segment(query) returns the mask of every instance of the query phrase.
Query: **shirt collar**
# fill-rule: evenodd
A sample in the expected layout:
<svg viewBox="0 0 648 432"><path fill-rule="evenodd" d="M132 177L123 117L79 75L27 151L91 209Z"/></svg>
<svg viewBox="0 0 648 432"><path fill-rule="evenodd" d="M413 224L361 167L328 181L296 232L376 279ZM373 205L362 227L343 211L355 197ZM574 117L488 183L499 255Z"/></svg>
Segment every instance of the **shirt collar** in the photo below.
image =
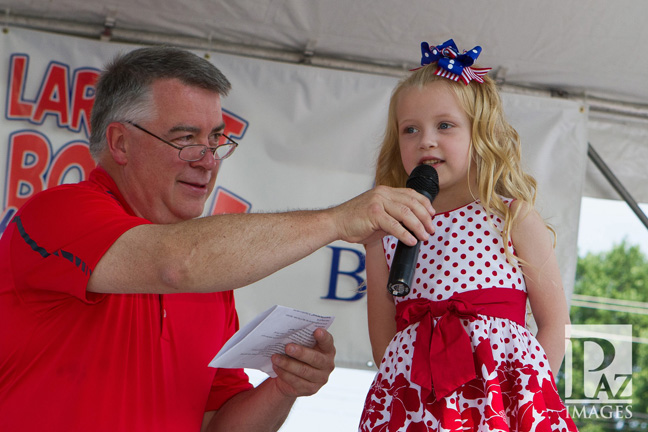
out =
<svg viewBox="0 0 648 432"><path fill-rule="evenodd" d="M107 171L98 164L91 172L89 176L88 181L97 185L116 200L125 210L130 215L137 216L127 202L122 194L119 190L116 183Z"/></svg>

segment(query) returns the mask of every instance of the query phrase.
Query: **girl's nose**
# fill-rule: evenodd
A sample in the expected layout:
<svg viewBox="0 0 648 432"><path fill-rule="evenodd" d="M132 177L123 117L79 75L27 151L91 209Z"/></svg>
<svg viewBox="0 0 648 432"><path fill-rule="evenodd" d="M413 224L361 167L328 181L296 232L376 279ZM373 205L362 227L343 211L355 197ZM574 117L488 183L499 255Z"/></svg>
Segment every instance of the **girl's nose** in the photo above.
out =
<svg viewBox="0 0 648 432"><path fill-rule="evenodd" d="M438 145L437 139L435 134L431 133L426 133L421 136L421 139L419 143L420 148L423 149L434 147L437 147Z"/></svg>

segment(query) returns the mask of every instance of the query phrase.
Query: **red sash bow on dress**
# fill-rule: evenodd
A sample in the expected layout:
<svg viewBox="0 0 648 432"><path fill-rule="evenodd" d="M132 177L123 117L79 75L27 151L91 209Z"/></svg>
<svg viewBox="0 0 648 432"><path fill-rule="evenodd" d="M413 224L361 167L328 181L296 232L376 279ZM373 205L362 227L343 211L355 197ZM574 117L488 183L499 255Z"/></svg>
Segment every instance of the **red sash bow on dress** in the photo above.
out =
<svg viewBox="0 0 648 432"><path fill-rule="evenodd" d="M476 320L479 314L511 320L523 326L525 322L526 300L526 292L509 288L488 288L458 293L444 301L432 301L428 299L416 299L399 302L396 306L396 319L398 332L415 322L419 322L412 361L411 380L422 387L422 402L434 390L435 399L439 400L477 376L470 336L466 332L462 324L461 319ZM432 325L432 317L441 317L433 329ZM490 341L487 339L482 342L487 344L487 352L491 353Z"/></svg>

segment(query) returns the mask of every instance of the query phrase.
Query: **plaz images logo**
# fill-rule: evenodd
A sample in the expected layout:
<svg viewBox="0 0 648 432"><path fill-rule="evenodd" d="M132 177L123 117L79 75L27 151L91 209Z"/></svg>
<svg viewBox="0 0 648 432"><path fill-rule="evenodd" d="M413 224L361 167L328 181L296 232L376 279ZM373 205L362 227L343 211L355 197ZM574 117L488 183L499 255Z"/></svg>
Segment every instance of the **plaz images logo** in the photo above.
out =
<svg viewBox="0 0 648 432"><path fill-rule="evenodd" d="M632 417L631 405L632 401L632 325L572 325L567 327L567 334L571 336L567 341L565 360L565 403L571 408L570 413L575 418L581 417L626 418ZM582 394L575 392L582 387Z"/></svg>

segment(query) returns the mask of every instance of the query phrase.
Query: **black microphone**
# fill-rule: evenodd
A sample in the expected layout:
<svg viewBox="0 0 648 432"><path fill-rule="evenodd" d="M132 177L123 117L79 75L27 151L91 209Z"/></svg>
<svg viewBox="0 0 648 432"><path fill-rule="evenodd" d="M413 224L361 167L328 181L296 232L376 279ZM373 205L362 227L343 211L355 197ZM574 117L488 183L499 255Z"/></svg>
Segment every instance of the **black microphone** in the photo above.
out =
<svg viewBox="0 0 648 432"><path fill-rule="evenodd" d="M399 241L396 248L389 275L387 288L388 292L395 296L406 296L410 291L411 284L415 270L420 244L418 241L414 246L409 246ZM427 197L432 203L439 191L438 175L435 169L429 165L418 165L411 173L406 183L406 187L413 189Z"/></svg>

